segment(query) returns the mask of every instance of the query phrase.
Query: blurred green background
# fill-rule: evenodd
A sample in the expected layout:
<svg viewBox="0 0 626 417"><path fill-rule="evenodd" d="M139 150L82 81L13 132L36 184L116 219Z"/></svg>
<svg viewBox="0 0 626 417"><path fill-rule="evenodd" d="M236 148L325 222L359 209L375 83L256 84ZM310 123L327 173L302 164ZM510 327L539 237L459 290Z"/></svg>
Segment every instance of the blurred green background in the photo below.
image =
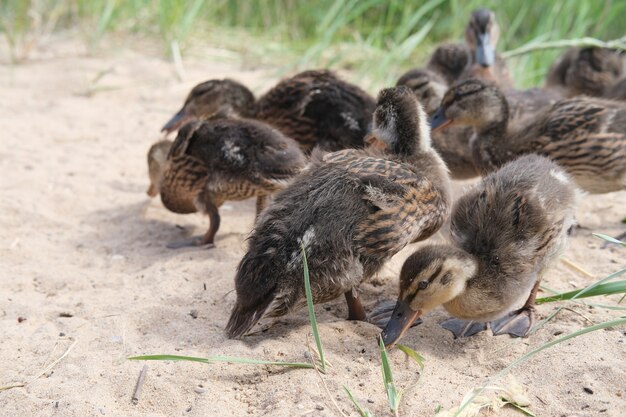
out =
<svg viewBox="0 0 626 417"><path fill-rule="evenodd" d="M423 65L426 57L438 43L445 41L461 41L470 12L477 7L488 7L495 11L502 30L498 51L506 51L531 43L590 36L604 40L620 38L626 34L626 0L565 0L483 1L437 0L424 1L338 0L307 1L303 0L1 0L0 28L5 35L10 57L13 63L23 59L30 43L38 36L46 36L56 31L71 30L95 48L111 34L154 38L162 42L164 55L168 56L179 46L184 59L186 49L197 43L240 53L255 64L276 66L289 70L317 67L342 68L352 70L357 77L368 81L373 89L393 82L405 69ZM551 49L508 59L508 63L517 86L524 87L541 84L548 67L563 50Z"/></svg>

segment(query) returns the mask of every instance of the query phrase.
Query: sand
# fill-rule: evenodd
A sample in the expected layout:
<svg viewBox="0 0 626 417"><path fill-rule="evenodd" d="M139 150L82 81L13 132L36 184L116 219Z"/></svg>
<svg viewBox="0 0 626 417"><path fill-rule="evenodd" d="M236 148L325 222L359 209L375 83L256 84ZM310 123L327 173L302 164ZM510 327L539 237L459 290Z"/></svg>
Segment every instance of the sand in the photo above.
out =
<svg viewBox="0 0 626 417"><path fill-rule="evenodd" d="M306 361L308 318L304 310L278 320L272 328L240 340L226 340L223 330L235 298L233 282L235 268L245 249L245 239L253 224L254 202L229 203L222 208L222 225L214 249L166 250L165 243L204 231L208 221L200 215L175 215L144 194L148 184L145 154L151 143L158 139L160 126L177 110L190 87L204 79L227 76L237 78L261 92L277 81L275 69L249 69L238 60L211 55L186 58L184 82L177 81L172 64L158 57L158 50L130 40L133 49L114 49L92 55L85 52L83 44L69 37L56 37L39 45L24 64L0 66L1 189L0 198L0 316L2 335L0 343L0 387L26 383L0 392L0 416L300 416L337 416L331 397L346 415L357 415L341 386L350 387L357 399L376 416L389 415L375 338L380 330L370 324L345 321L346 309L342 299L315 308L327 356L333 366L324 378L330 397L314 370L241 365L151 362L138 404L130 402L143 363L124 359L132 355L165 353L196 356L225 354L272 360ZM483 333L467 340L457 340L437 325L447 316L441 309L425 317L424 324L408 332L403 341L427 358L423 372L397 349L390 354L397 384L406 390L399 414L406 416L433 416L437 407L446 410L459 404L464 395L533 347L592 324L618 317L623 312L572 304L531 337L523 340ZM626 338L623 327L594 332L546 350L512 372L530 400L530 408L537 416L626 416ZM565 256L597 277L589 278L560 263L545 277L545 286L563 291L582 286L626 266L626 251L616 247L604 249L591 230L615 236L626 229L619 221L626 215L626 191L607 195L586 197L579 208L579 222L585 226L573 239ZM415 249L415 245L399 253L372 282L361 287L366 308L397 295L397 275L403 260ZM551 304L538 307L539 318L545 318L558 306ZM507 407L497 415L518 416L519 412ZM617 303L618 296L596 302Z"/></svg>

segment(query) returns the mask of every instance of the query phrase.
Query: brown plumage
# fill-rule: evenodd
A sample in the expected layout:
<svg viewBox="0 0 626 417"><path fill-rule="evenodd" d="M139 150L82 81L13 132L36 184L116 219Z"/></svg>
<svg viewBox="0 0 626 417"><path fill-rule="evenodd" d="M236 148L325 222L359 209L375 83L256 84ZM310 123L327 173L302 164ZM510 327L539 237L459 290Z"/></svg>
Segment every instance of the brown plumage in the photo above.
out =
<svg viewBox="0 0 626 417"><path fill-rule="evenodd" d="M611 49L592 47L586 48L572 48L567 51L551 66L546 79L546 86L555 89L569 98L577 95L602 96L623 76L624 70L623 55Z"/></svg>
<svg viewBox="0 0 626 417"><path fill-rule="evenodd" d="M469 139L472 134L472 128L467 126L452 127L432 132L433 147L437 150L450 170L451 177L455 179L466 179L475 177L479 175L479 170L475 167L473 155L469 145ZM433 71L426 69L413 69L404 74L398 81L396 85L405 85L412 89L419 101L424 104L426 112L431 115L436 111L447 89L445 81ZM509 120L518 123L537 114L544 108L558 101L558 94L547 90L535 88L527 90L506 89L505 94L510 105Z"/></svg>
<svg viewBox="0 0 626 417"><path fill-rule="evenodd" d="M241 261L235 279L237 299L227 326L228 337L239 337L246 333L264 316L280 316L305 305L301 245L306 249L314 302L321 303L345 294L351 319L365 319L365 313L355 292L360 283L375 274L389 258L409 243L424 239L436 232L447 216L449 203L449 181L445 166L431 146L426 116L408 88L401 87L381 91L374 117L374 130L367 140L369 147L363 150L345 150L320 156L316 154L309 166L283 191L277 194L271 205L262 213L249 240L248 252Z"/></svg>
<svg viewBox="0 0 626 417"><path fill-rule="evenodd" d="M257 216L264 206L268 196L284 187L305 166L305 157L296 143L268 125L252 120L225 118L216 118L210 120L188 123L181 128L175 141L161 141L153 146L148 155L151 183L149 194L153 196L160 192L163 204L171 211L182 214L195 212L199 210L210 216L210 227L202 239L189 242L195 244L212 244L220 222L218 209L226 200L242 200L257 196Z"/></svg>
<svg viewBox="0 0 626 417"><path fill-rule="evenodd" d="M448 85L460 80L471 78L480 78L497 84L503 87L512 87L512 81L503 58L495 52L500 33L500 29L493 11L482 8L473 11L465 30L465 44L444 44L435 49L428 62L426 69L434 72L445 79Z"/></svg>
<svg viewBox="0 0 626 417"><path fill-rule="evenodd" d="M473 126L474 134L470 142L476 166L483 172L490 172L507 162L525 154L535 153L547 156L563 167L585 191L592 193L602 193L626 189L626 105L622 102L587 97L583 96L559 101L535 116L509 127L509 106L506 98L497 87L478 80L467 80L451 88L443 98L442 105L431 118L433 129L453 124Z"/></svg>
<svg viewBox="0 0 626 417"><path fill-rule="evenodd" d="M605 91L605 97L610 99L626 101L626 78L623 78Z"/></svg>
<svg viewBox="0 0 626 417"><path fill-rule="evenodd" d="M224 107L231 107L235 113L243 117L251 117L271 125L298 142L304 151L309 152L316 146L329 150L363 147L363 138L369 130L375 104L373 98L358 87L342 80L331 71L320 70L316 71L306 71L281 81L256 101L252 93L244 86L231 80L212 80L198 85L189 95L182 109L162 128L169 132L181 126L184 121L209 115Z"/></svg>
<svg viewBox="0 0 626 417"><path fill-rule="evenodd" d="M447 320L443 325L458 337L471 335L486 328L485 321L490 321L493 334L527 335L533 321L533 308L536 292L542 275L558 258L567 244L568 232L573 225L578 192L573 181L557 164L542 156L527 155L505 165L471 189L455 203L451 218L451 245L430 245L420 248L405 261L400 274L400 295L391 319L383 333L383 341L391 346L403 335L415 318L441 305L457 319Z"/></svg>

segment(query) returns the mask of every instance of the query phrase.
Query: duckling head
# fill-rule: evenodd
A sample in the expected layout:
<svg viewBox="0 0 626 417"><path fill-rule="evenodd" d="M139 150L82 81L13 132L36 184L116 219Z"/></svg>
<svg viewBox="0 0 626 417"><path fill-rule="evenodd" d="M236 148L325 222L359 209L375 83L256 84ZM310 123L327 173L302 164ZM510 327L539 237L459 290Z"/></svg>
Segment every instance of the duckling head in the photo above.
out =
<svg viewBox="0 0 626 417"><path fill-rule="evenodd" d="M384 149L390 153L409 156L421 152L430 151L430 130L425 112L410 88L405 86L399 86L381 90L378 97L377 106L373 116L373 126L372 133L365 138L365 142L371 147L376 147Z"/></svg>
<svg viewBox="0 0 626 417"><path fill-rule="evenodd" d="M459 83L448 90L444 96L440 106L431 116L430 120L431 130L441 129L453 123L472 126L481 129L508 120L508 104L502 92L494 85L478 79L471 79Z"/></svg>
<svg viewBox="0 0 626 417"><path fill-rule="evenodd" d="M148 169L150 181L150 185L146 193L151 197L156 197L159 193L160 185L167 157L170 149L172 145L172 141L166 140L162 140L152 145L148 152L147 158L148 162Z"/></svg>
<svg viewBox="0 0 626 417"><path fill-rule="evenodd" d="M441 100L447 89L445 81L438 75L431 71L419 69L414 69L404 74L397 82L397 86L403 85L409 87L413 92L418 100L424 107L426 113L430 114L436 110Z"/></svg>
<svg viewBox="0 0 626 417"><path fill-rule="evenodd" d="M491 67L495 62L495 50L500 34L500 30L495 18L495 14L490 10L484 8L480 8L473 11L465 31L465 35L466 41L470 48L475 53L475 61L483 67Z"/></svg>
<svg viewBox="0 0 626 417"><path fill-rule="evenodd" d="M590 47L579 50L574 61L565 74L565 83L572 89L575 94L602 95L606 89L612 86L615 82L621 78L623 71L623 65L622 56L615 51L607 48Z"/></svg>
<svg viewBox="0 0 626 417"><path fill-rule="evenodd" d="M232 110L235 114L245 117L252 116L254 111L255 99L251 91L243 85L233 80L227 79L220 80L214 79L199 84L194 87L188 95L182 108L163 126L162 131L169 133L178 129L188 121L208 118L225 110Z"/></svg>
<svg viewBox="0 0 626 417"><path fill-rule="evenodd" d="M474 276L477 270L476 261L466 252L448 245L429 245L420 249L407 258L401 270L400 277L400 293L394 310L390 319L381 335L386 346L391 346L397 342L417 318L439 306L452 300L462 293L465 289L467 281Z"/></svg>

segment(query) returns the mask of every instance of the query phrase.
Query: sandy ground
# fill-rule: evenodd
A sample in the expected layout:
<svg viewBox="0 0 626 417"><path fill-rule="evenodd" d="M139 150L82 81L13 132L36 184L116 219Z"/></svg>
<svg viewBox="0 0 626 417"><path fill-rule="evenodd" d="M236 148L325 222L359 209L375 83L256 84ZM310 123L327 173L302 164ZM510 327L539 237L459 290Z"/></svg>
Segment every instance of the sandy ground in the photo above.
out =
<svg viewBox="0 0 626 417"><path fill-rule="evenodd" d="M306 361L307 314L304 310L278 321L271 329L237 341L227 340L222 332L234 300L233 275L253 222L253 202L225 205L216 249L167 250L164 243L203 231L208 221L199 215L180 216L167 212L158 200L148 199L145 153L168 117L177 109L189 88L203 79L228 76L238 78L261 92L276 82L270 71L244 70L241 63L210 57L186 60L186 81L177 81L171 64L150 53L125 50L90 57L76 41L57 40L34 52L31 60L17 66L0 66L0 169L0 259L2 283L0 290L0 387L26 382L26 386L0 391L0 416L158 416L339 415L318 376L313 370L241 365L151 362L139 403L131 404L131 396L143 363L125 360L130 355L166 353L199 356L226 354L272 360ZM400 414L407 416L432 416L440 405L445 410L459 404L465 394L527 351L560 335L618 316L619 312L573 304L527 340L495 337L486 332L468 340L455 340L437 324L447 316L442 310L428 315L423 325L410 331L403 340L427 358L423 373L398 350L390 353L397 383L407 389ZM513 371L537 416L626 416L626 337L622 328L595 332L548 349ZM389 415L374 336L380 331L372 325L345 321L346 309L342 300L316 307L321 333L332 368L324 379L330 394L347 415L357 415L341 387L346 385L375 416ZM579 220L586 228L574 237L566 256L599 278L626 266L625 252L616 247L603 250L589 230L615 235L626 229L619 221L626 213L626 192L586 197L579 210ZM376 279L361 289L367 306L396 295L397 271L414 246L397 255ZM545 279L545 286L566 291L594 281L560 263ZM544 319L556 305L539 306L539 316ZM45 373L40 374L71 347L66 356ZM522 415L505 407L498 415ZM105 70L106 74L96 83L91 82ZM601 302L616 303L618 296Z"/></svg>

